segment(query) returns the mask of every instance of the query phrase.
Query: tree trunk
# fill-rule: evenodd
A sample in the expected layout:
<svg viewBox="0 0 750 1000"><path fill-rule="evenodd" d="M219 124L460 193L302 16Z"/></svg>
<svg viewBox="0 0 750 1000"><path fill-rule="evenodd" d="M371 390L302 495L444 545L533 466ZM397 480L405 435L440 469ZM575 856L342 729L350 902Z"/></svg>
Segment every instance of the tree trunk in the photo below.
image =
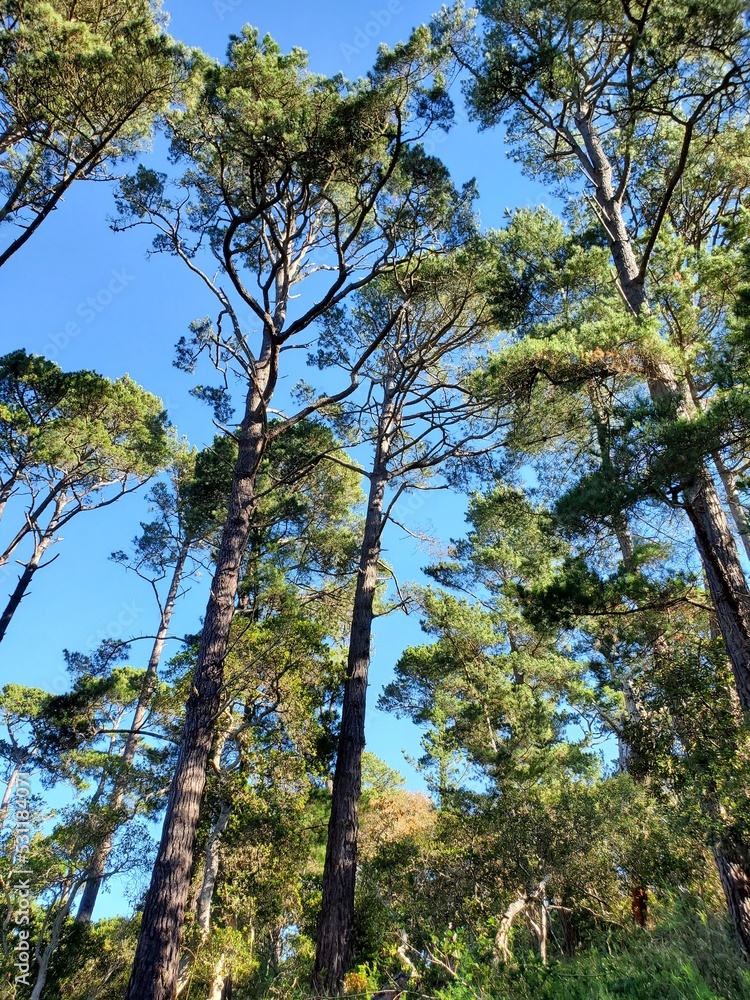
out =
<svg viewBox="0 0 750 1000"><path fill-rule="evenodd" d="M385 486L388 480L387 462L395 426L393 407L386 398L378 429L378 441L370 486L364 536L362 541L351 628L345 684L324 869L321 911L316 940L316 954L312 982L312 989L323 995L337 994L351 963L356 875L359 801L361 792L361 760L365 745L365 714L372 631L373 609L382 536Z"/></svg>
<svg viewBox="0 0 750 1000"><path fill-rule="evenodd" d="M510 946L510 937L513 924L517 916L525 911L528 904L528 895L519 893L518 897L509 904L501 919L495 938L494 957L494 964L498 965L501 960L509 964L512 960L512 952Z"/></svg>
<svg viewBox="0 0 750 1000"><path fill-rule="evenodd" d="M196 919L203 943L208 939L210 931L211 905L218 875L220 858L220 840L226 830L231 813L231 804L221 801L219 815L211 829L206 849L205 866L201 889L197 902Z"/></svg>
<svg viewBox="0 0 750 1000"><path fill-rule="evenodd" d="M726 900L730 918L734 926L743 949L750 957L750 859L744 846L733 838L723 838L721 842L715 846L713 852Z"/></svg>
<svg viewBox="0 0 750 1000"><path fill-rule="evenodd" d="M8 502L13 494L18 478L18 469L11 474L7 480L0 485L0 520L1 520Z"/></svg>
<svg viewBox="0 0 750 1000"><path fill-rule="evenodd" d="M623 694L626 720L631 723L637 723L641 716L636 696L631 683L627 676L623 676L621 680L621 689ZM632 753L632 749L625 739L622 733L618 733L618 764L621 771L628 772Z"/></svg>
<svg viewBox="0 0 750 1000"><path fill-rule="evenodd" d="M698 551L705 571L710 593L730 660L741 705L745 711L750 711L750 596L734 537L731 531L713 479L702 460L689 481L681 484L684 507L693 527ZM576 115L577 124L593 169L596 202L602 222L606 229L622 295L636 318L648 311L644 276L639 266L622 212L622 203L614 191L612 168L599 138L588 119L589 108L582 107ZM693 419L697 411L687 386L681 384L668 360L644 359L645 377L652 400L658 405L667 402L675 405L679 418Z"/></svg>
<svg viewBox="0 0 750 1000"><path fill-rule="evenodd" d="M548 965L548 947L549 925L549 916L546 903L544 896L540 899L539 940L540 959L543 965Z"/></svg>
<svg viewBox="0 0 750 1000"><path fill-rule="evenodd" d="M638 885L633 888L631 899L631 911L634 923L641 927L645 927L647 923L648 907L648 895L645 887Z"/></svg>
<svg viewBox="0 0 750 1000"><path fill-rule="evenodd" d="M540 950L540 957L543 964L547 964L549 920L546 897L546 889L549 876L545 876L532 891L519 891L517 897L509 904L500 921L495 941L493 964L497 966L502 961L509 963L513 960L510 945L510 937L514 922L519 915L525 914L537 938ZM538 925L528 913L534 903L538 903L540 910L540 921Z"/></svg>
<svg viewBox="0 0 750 1000"><path fill-rule="evenodd" d="M69 480L65 477L52 485L43 499L38 505L31 504L31 508L25 512L23 524L6 546L0 557L0 569L6 565L15 551L26 538L30 534L42 537L46 534L54 535L64 510L70 501L67 492L70 485ZM54 505L54 512L50 519L47 528L40 528L40 517L50 505Z"/></svg>
<svg viewBox="0 0 750 1000"><path fill-rule="evenodd" d="M239 447L229 505L208 602L191 693L187 703L184 731L168 801L160 844L143 913L142 924L126 1000L173 1000L176 989L180 950L201 801L206 779L206 767L223 692L224 668L242 560L255 509L255 479L265 446L265 407L275 381L275 370L261 392L257 380L248 394L243 421L239 433Z"/></svg>
<svg viewBox="0 0 750 1000"><path fill-rule="evenodd" d="M12 619L27 591L46 551L52 543L55 529L54 525L51 530L47 529L35 546L32 556L25 565L14 589L10 595L6 606L0 617L0 642L2 642Z"/></svg>
<svg viewBox="0 0 750 1000"><path fill-rule="evenodd" d="M78 879L72 884L69 894L60 907L52 923L49 942L43 950L38 943L35 952L35 956L37 961L38 971L36 980L30 996L30 1000L41 1000L47 980L51 960L54 953L58 948L64 927L78 891L83 879Z"/></svg>
<svg viewBox="0 0 750 1000"><path fill-rule="evenodd" d="M723 487L728 507L738 535L742 543L746 555L750 560L750 521L742 504L736 485L735 475L726 463L720 449L716 449L712 454L713 462ZM688 378L688 382L691 399L696 410L707 410L707 401L701 397L692 378Z"/></svg>
<svg viewBox="0 0 750 1000"><path fill-rule="evenodd" d="M750 522L743 506L737 489L734 475L727 466L720 452L713 453L713 459L723 486L730 512L747 557L750 559Z"/></svg>
<svg viewBox="0 0 750 1000"><path fill-rule="evenodd" d="M703 465L699 471L696 481L685 490L685 509L693 526L696 542L719 625L733 671L737 692L742 709L750 712L750 595L736 545L713 481Z"/></svg>
<svg viewBox="0 0 750 1000"><path fill-rule="evenodd" d="M572 908L561 905L551 907L558 914L562 939L561 948L563 955L567 958L573 958L579 948L581 941L580 935L574 911Z"/></svg>
<svg viewBox="0 0 750 1000"><path fill-rule="evenodd" d="M158 678L158 669L190 548L190 541L186 539L182 543L175 566L133 718L131 728L122 751L121 760L108 806L115 824L126 797L128 786L128 772L135 758L140 742L139 732L145 722ZM91 921L96 902L104 877L116 834L116 825L106 831L97 844L90 865L91 876L86 883L76 917L76 923L87 923Z"/></svg>
<svg viewBox="0 0 750 1000"><path fill-rule="evenodd" d="M7 781L5 791L0 806L0 831L2 831L6 821L13 791L19 777L23 772L23 764L15 764L11 773Z"/></svg>
<svg viewBox="0 0 750 1000"><path fill-rule="evenodd" d="M207 1000L231 1000L232 992L232 981L231 974L225 973L226 959L226 955L221 955L216 963L209 990Z"/></svg>

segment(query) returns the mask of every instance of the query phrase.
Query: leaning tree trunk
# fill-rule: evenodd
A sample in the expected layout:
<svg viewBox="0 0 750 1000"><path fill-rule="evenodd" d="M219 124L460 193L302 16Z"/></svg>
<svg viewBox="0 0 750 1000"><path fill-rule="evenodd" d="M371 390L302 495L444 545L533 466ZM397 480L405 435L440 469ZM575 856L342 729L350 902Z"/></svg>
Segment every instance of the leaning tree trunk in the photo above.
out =
<svg viewBox="0 0 750 1000"><path fill-rule="evenodd" d="M750 712L750 595L736 544L717 490L704 460L698 463L689 480L680 484L684 507L693 527L698 551L705 571L711 597L732 667L741 707ZM614 188L612 167L599 137L591 126L588 108L581 108L575 118L592 166L596 205L601 220L606 229L621 292L634 316L641 317L648 312L644 276L638 263L622 211L622 197ZM697 412L687 387L681 384L668 360L647 358L643 360L645 377L652 400L656 405L673 404L681 419L693 419Z"/></svg>
<svg viewBox="0 0 750 1000"><path fill-rule="evenodd" d="M41 947L40 941L35 949L35 956L37 964L37 977L31 992L29 1000L42 1000L44 994L50 967L51 960L59 945L66 922L79 888L82 883L82 879L76 879L71 886L68 895L62 903L52 922L49 941L45 947Z"/></svg>
<svg viewBox="0 0 750 1000"><path fill-rule="evenodd" d="M158 678L158 669L190 548L190 541L185 539L181 546L175 566L133 718L132 725L121 754L121 760L108 805L108 809L116 820L127 795L129 770L135 758L140 741L140 732L145 722ZM76 918L76 923L87 923L91 921L94 909L114 843L116 827L110 825L96 845L90 866L90 877L86 883Z"/></svg>
<svg viewBox="0 0 750 1000"><path fill-rule="evenodd" d="M54 534L63 511L68 502L67 490L70 484L64 477L52 487L40 503L25 512L23 524L9 541L0 556L0 568L6 566L12 556L24 540L30 535L42 535L49 533ZM47 529L39 528L41 516L52 505L54 512L50 519Z"/></svg>
<svg viewBox="0 0 750 1000"><path fill-rule="evenodd" d="M697 546L722 635L732 667L739 701L743 710L750 711L750 595L736 544L714 484L705 467L701 466L694 482L685 489L685 509L693 527Z"/></svg>
<svg viewBox="0 0 750 1000"><path fill-rule="evenodd" d="M715 787L711 786L702 797L702 811L715 824L712 851L727 905L728 914L733 925L739 942L746 955L750 958L750 848L740 833L729 823L726 811L718 799Z"/></svg>
<svg viewBox="0 0 750 1000"><path fill-rule="evenodd" d="M367 512L356 586L343 701L323 878L322 904L316 939L316 954L312 982L313 990L324 995L338 993L351 961L359 821L358 813L361 790L361 765L365 742L365 714L377 574L384 517L384 495L388 478L387 463L394 430L394 414L390 404L386 402L379 424L378 444L370 484Z"/></svg>
<svg viewBox="0 0 750 1000"><path fill-rule="evenodd" d="M743 505L737 488L735 475L722 454L721 449L717 448L710 454L723 487L728 509L747 557L750 558L750 521ZM688 382L691 400L696 411L706 410L708 405L706 399L701 396L696 387L693 379L689 377Z"/></svg>
<svg viewBox="0 0 750 1000"><path fill-rule="evenodd" d="M173 1000L176 988L180 951L200 807L206 780L206 767L223 693L224 668L243 554L256 507L255 480L265 446L265 405L273 389L275 374L269 373L263 390L256 381L247 398L244 418L239 433L238 457L233 476L232 490L206 613L190 697L187 703L184 730L174 775L170 789L160 844L144 909L134 964L125 1000Z"/></svg>
<svg viewBox="0 0 750 1000"><path fill-rule="evenodd" d="M12 619L26 594L36 572L41 566L41 561L54 539L54 533L56 529L54 527L46 530L36 544L32 556L25 565L14 589L10 595L5 608L0 616L0 643L3 639Z"/></svg>

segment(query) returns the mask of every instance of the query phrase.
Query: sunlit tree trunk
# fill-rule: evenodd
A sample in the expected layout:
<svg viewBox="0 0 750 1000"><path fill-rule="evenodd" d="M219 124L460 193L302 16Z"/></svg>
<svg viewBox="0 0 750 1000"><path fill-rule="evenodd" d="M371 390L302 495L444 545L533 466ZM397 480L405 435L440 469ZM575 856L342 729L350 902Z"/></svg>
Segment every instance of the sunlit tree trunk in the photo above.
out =
<svg viewBox="0 0 750 1000"><path fill-rule="evenodd" d="M693 527L696 543L731 664L741 705L745 711L750 711L750 596L736 544L714 482L704 462L698 464L690 481L683 484L681 489L684 508ZM587 109L583 108L575 117L593 170L598 212L607 232L621 292L634 316L641 317L648 313L644 276L639 267L622 211L622 204L614 189L612 168L599 138L587 118ZM688 391L680 383L670 363L663 359L646 359L645 375L652 401L657 405L672 405L681 419L693 419L697 411Z"/></svg>
<svg viewBox="0 0 750 1000"><path fill-rule="evenodd" d="M748 559L750 559L750 522L741 501L736 485L735 478L732 472L727 466L720 452L716 451L712 456L724 489L729 510Z"/></svg>
<svg viewBox="0 0 750 1000"><path fill-rule="evenodd" d="M49 973L51 960L59 945L64 927L78 891L82 883L82 879L77 879L69 888L68 894L62 902L52 922L49 939L45 948L38 945L35 951L37 966L37 977L30 995L30 1000L42 1000Z"/></svg>

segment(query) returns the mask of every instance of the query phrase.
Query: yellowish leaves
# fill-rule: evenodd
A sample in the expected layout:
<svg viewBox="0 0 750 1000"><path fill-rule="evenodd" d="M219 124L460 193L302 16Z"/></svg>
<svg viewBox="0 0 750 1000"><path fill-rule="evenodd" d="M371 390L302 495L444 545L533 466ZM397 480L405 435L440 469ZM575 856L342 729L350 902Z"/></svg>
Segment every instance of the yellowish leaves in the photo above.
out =
<svg viewBox="0 0 750 1000"><path fill-rule="evenodd" d="M344 991L345 995L367 995L368 991L368 982L367 978L364 974L357 972L351 972L346 975L344 983Z"/></svg>
<svg viewBox="0 0 750 1000"><path fill-rule="evenodd" d="M424 793L401 790L394 790L377 794L365 795L363 802L359 847L361 858L366 859L373 857L382 846L412 837L424 836L434 828L437 815L432 800Z"/></svg>

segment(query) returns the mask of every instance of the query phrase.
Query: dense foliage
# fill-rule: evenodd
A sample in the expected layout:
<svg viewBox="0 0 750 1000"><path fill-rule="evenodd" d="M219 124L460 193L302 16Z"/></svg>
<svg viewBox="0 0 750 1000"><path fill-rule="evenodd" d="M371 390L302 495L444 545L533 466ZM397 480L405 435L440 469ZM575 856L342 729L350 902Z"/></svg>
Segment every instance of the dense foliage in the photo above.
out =
<svg viewBox="0 0 750 1000"><path fill-rule="evenodd" d="M152 1000L300 1000L311 996L428 997L444 1000L740 1000L750 997L750 395L750 277L749 12L739 0L485 0L476 11L445 7L356 82L311 73L306 55L245 28L221 63L170 40L156 4L0 2L0 232L0 265L21 250L77 179L109 180L113 164L137 157L154 129L162 130L171 150L164 173L138 162L116 185L114 230L148 230L154 253L172 255L215 306L177 343L175 367L202 381L189 391L210 406L203 449L179 437L160 400L131 379L71 370L19 348L0 357L0 580L10 588L0 620L0 640L21 621L16 613L72 518L143 497L136 537L115 539L112 560L152 595L150 626L61 652L66 680L48 691L13 673L0 691L1 999ZM559 207L509 210L503 228L482 229L474 183L458 186L424 142L449 126L460 99L483 130L504 126L511 158L548 187ZM386 532L414 533L405 502L433 490L466 510L451 539L433 540L421 583L399 580L387 559ZM409 762L413 785L367 749L368 698L418 730L422 754ZM417 615L423 641L401 649L386 687L373 692L369 665L379 616ZM174 615L203 576L207 604L189 634L173 634ZM278 403L293 347L308 352L304 378ZM100 919L100 890L128 885L119 917Z"/></svg>

